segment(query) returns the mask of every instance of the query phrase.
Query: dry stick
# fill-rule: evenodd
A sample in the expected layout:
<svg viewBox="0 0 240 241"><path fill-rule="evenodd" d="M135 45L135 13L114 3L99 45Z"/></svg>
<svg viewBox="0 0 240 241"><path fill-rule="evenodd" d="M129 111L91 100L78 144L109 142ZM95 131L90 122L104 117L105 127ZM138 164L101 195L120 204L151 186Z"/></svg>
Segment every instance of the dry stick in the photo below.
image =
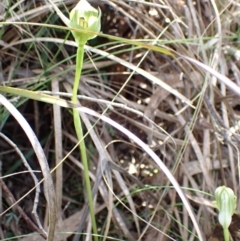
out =
<svg viewBox="0 0 240 241"><path fill-rule="evenodd" d="M53 105L54 125L54 130L55 136L54 134L55 142L55 159L56 167L63 158L62 147L62 131L61 124L62 126L61 115L61 110L59 105ZM61 165L57 167L56 174L56 186L57 206L57 213L58 219L60 222L61 218L61 214L62 198L63 178L63 170L62 172L63 166ZM55 94L55 92L59 92L59 83L57 79L55 79L51 81L52 90Z"/></svg>
<svg viewBox="0 0 240 241"><path fill-rule="evenodd" d="M40 233L41 236L46 239L47 237L46 233L43 233L41 229L36 226L32 221L25 213L22 209L18 204L15 204L16 200L15 199L11 192L5 184L1 178L0 179L0 184L2 188L2 189L6 194L8 198L12 203L13 205L14 203L16 207L16 208L21 216L26 222L29 226L30 227L37 232Z"/></svg>
<svg viewBox="0 0 240 241"><path fill-rule="evenodd" d="M43 150L36 136L28 123L21 114L4 96L0 94L0 103L4 105L7 109L13 116L18 122L27 135L31 143L39 162L44 178L44 192L45 196L49 209L49 227L47 241L52 241L54 238L56 222L56 200L53 182L51 176L47 160Z"/></svg>
<svg viewBox="0 0 240 241"><path fill-rule="evenodd" d="M232 178L233 186L234 193L238 193L238 186L240 183L238 185L236 178L236 167L234 159L234 145L227 144L229 155L229 161L232 174ZM228 113L227 106L224 101L222 102L221 103L222 115L223 121L225 125L230 130L229 116ZM226 74L227 70L226 69L226 65L227 65L225 60L221 60L220 62L221 70L220 70L222 74ZM221 93L224 97L225 96L227 95L226 90L227 92L225 84L221 83L220 85ZM238 156L238 152L237 155L235 156ZM237 150L236 148L235 152ZM238 161L238 158L237 159ZM239 161L238 162L239 164Z"/></svg>
<svg viewBox="0 0 240 241"><path fill-rule="evenodd" d="M35 195L33 208L32 212L36 222L37 222L38 226L42 231L45 235L47 235L46 230L45 232L44 228L43 228L38 216L37 211L38 203L39 201L40 187L38 184L38 180L32 169L28 163L24 156L15 143L10 140L7 136L0 132L0 137L2 137L9 145L13 147L16 152L17 152L21 159L24 165L28 170L34 181L34 183L36 187L36 193Z"/></svg>

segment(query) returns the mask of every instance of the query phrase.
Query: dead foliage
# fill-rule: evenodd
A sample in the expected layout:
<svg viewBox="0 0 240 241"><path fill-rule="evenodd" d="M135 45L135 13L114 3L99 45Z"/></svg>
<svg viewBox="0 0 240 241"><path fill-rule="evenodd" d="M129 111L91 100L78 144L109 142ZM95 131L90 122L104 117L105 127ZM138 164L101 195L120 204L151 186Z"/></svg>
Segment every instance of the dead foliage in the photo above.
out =
<svg viewBox="0 0 240 241"><path fill-rule="evenodd" d="M209 73L206 68L210 68L225 77L239 88L240 83L239 24L239 1L187 1L182 0L162 1L129 1L117 0L101 1L91 0L91 4L100 7L103 13L102 20L102 33L140 41L169 49L174 53L173 57L153 51L102 37L93 40L88 44L93 48L85 56L85 62L79 90L80 96L79 103L101 114L113 99L112 107L108 109L105 115L129 130L147 144L154 151L170 170L188 198L196 216L204 238L210 241L223 241L222 228L217 224L216 211L211 205L215 188L221 185L230 186L239 197L239 100L238 89L230 88L223 80ZM187 210L166 176L156 163L135 143L124 134L100 119L86 139L92 184L97 184L96 213L100 236L105 236L105 240L119 239L132 241L171 240L197 240L195 228L191 221ZM78 150L71 150L77 143L70 110L63 108L53 109L52 105L16 96L4 95L16 106L32 127L45 152L50 168L53 169L60 160L67 156L61 166L52 175L56 185L58 205L58 223L55 240L84 240L90 231L90 220L83 215L86 202L81 163ZM67 31L63 30L33 25L8 23L1 25L0 56L0 80L2 85L37 91L51 91L69 101L74 76L75 54L76 49L71 42L66 41ZM34 191L10 209L9 207L35 186L20 158L14 147L1 138L0 147L1 175L13 174L1 180L2 192L0 196L0 239L28 234L34 235L21 240L44 240L45 236L38 228L31 212L34 204ZM63 25L46 1L4 1L0 6L0 17L2 22L50 23L56 25ZM4 107L0 105L1 131L16 145L26 158L33 170L39 170L39 165L27 137L18 124L9 114ZM41 193L38 205L38 216L46 231L48 226L46 201ZM238 240L239 216L234 214L230 229L233 240ZM88 115L81 115L86 133L98 119ZM68 0L58 5L65 13L75 5L76 1ZM192 107L176 95L174 91L191 102ZM186 58L194 59L205 65L205 69ZM111 220L109 230L105 229L107 220ZM41 181L42 173L36 173L37 178ZM77 232L86 233L78 239ZM160 83L168 84L169 89L164 88ZM108 53L107 58L99 50ZM102 171L102 161L106 166ZM68 35L68 40L72 40L72 36ZM61 125L56 129L56 123Z"/></svg>

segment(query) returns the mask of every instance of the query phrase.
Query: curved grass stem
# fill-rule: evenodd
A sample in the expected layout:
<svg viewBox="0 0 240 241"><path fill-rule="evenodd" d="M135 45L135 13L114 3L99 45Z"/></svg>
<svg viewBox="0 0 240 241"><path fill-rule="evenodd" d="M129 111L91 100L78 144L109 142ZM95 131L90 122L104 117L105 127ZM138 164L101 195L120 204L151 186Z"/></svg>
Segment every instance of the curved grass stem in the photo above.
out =
<svg viewBox="0 0 240 241"><path fill-rule="evenodd" d="M73 109L73 117L75 129L79 143L80 150L82 162L84 167L84 176L87 193L89 207L92 224L93 234L97 234L97 228L94 209L93 199L91 189L91 185L90 181L88 163L86 149L84 138L82 125L79 113L77 109ZM79 45L77 50L76 61L76 66L75 77L73 87L72 99L72 103L76 104L77 102L77 95L78 89L80 82L81 73L83 64L84 50L84 45ZM94 236L94 241L98 241L98 239L97 235L92 235Z"/></svg>

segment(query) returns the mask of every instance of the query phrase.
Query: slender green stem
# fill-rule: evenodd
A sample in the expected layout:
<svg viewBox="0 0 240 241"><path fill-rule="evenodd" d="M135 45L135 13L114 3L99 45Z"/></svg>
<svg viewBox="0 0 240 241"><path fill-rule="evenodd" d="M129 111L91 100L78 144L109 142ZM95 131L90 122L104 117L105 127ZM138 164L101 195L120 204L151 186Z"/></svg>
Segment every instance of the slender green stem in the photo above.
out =
<svg viewBox="0 0 240 241"><path fill-rule="evenodd" d="M90 213L91 217L93 232L95 234L97 234L97 227L95 217L93 199L91 189L91 185L89 175L89 171L87 157L85 142L83 136L83 130L81 121L80 116L77 110L73 108L73 117L75 129L79 143L80 150L82 162L84 167L84 176L87 193L88 200ZM74 81L72 97L72 101L75 105L77 102L77 95L78 89L80 82L81 73L83 64L84 51L84 47L83 45L79 45L77 50L76 63L75 79ZM98 241L98 236L94 234L94 241Z"/></svg>
<svg viewBox="0 0 240 241"><path fill-rule="evenodd" d="M225 241L229 241L230 239L229 231L228 228L224 228L223 230L224 234L224 239Z"/></svg>

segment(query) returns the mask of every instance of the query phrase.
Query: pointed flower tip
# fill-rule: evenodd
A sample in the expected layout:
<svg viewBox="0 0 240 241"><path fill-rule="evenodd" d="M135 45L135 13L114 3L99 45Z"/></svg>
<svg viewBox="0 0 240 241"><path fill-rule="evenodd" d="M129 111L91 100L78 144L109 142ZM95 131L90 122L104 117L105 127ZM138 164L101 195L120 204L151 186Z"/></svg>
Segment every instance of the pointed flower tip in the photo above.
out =
<svg viewBox="0 0 240 241"><path fill-rule="evenodd" d="M101 26L101 10L93 7L85 0L80 0L76 6L74 7L70 13L70 27L81 30L88 30L94 32L99 33ZM98 35L95 34L85 33L78 32L73 30L72 33L74 37L76 42L83 45L89 40L94 38Z"/></svg>

